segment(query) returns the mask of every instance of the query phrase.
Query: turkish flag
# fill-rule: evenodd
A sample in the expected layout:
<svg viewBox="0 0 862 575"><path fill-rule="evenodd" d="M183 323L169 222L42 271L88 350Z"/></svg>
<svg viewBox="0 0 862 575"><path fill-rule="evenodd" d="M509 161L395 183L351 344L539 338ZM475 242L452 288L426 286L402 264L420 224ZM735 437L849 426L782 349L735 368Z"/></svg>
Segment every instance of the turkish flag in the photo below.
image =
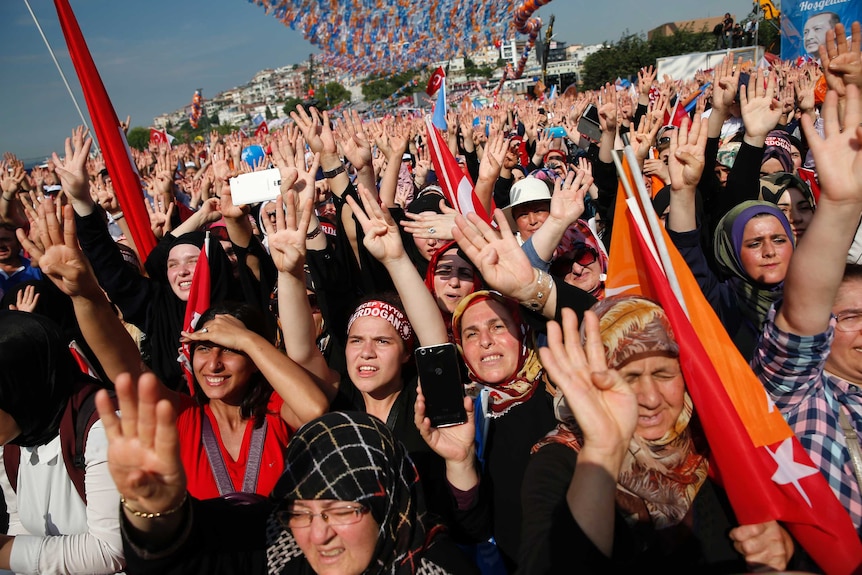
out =
<svg viewBox="0 0 862 575"><path fill-rule="evenodd" d="M442 67L440 67L433 72L429 79L428 84L426 88L426 92L430 97L439 89L442 83L445 76L445 73Z"/></svg>
<svg viewBox="0 0 862 575"><path fill-rule="evenodd" d="M169 143L166 131L161 131L154 128L150 128L150 135L149 144L154 145L169 144Z"/></svg>
<svg viewBox="0 0 862 575"><path fill-rule="evenodd" d="M185 312L183 324L183 331L192 332L196 329L199 317L210 307L211 287L211 275L208 257L210 238L210 232L207 231L204 245L196 264ZM190 347L188 343L182 343L181 352L178 360L184 369L187 379L190 395L195 395L194 384L195 380L191 360Z"/></svg>
<svg viewBox="0 0 862 575"><path fill-rule="evenodd" d="M254 133L255 136L259 136L269 134L267 123L264 120L256 129Z"/></svg>

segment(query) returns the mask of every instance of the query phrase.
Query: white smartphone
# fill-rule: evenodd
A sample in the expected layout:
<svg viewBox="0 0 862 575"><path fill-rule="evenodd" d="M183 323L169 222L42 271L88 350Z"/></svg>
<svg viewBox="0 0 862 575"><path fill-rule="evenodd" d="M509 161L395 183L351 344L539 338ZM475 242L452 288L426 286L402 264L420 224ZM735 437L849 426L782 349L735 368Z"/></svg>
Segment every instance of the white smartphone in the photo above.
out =
<svg viewBox="0 0 862 575"><path fill-rule="evenodd" d="M280 195L281 176L277 167L265 170L242 174L229 180L232 200L235 205L241 205L252 204L275 199Z"/></svg>

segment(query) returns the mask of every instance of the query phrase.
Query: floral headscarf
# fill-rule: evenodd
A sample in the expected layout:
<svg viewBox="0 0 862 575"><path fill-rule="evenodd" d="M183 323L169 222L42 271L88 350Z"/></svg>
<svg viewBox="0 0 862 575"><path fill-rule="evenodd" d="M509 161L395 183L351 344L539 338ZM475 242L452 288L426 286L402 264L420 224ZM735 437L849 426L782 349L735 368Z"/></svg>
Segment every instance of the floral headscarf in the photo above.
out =
<svg viewBox="0 0 862 575"><path fill-rule="evenodd" d="M425 277L425 285L436 299L437 296L434 284L435 272L439 259L454 248L458 250L458 255L473 267L473 274L474 292L482 288L482 281L480 275L465 254L460 251L456 242L450 241L444 245L433 254L429 262ZM452 338L452 315L441 310L448 332L450 336L450 340L454 342Z"/></svg>
<svg viewBox="0 0 862 575"><path fill-rule="evenodd" d="M479 290L469 295L462 300L453 314L452 326L455 342L463 358L464 357L461 333L461 319L468 308L482 301L493 300L503 305L511 315L514 322L519 327L521 339L520 352L515 373L511 374L508 381L492 385L480 380L471 364L464 358L470 380L475 385L484 386L490 388L488 416L493 417L502 416L512 408L529 400L543 381L547 390L553 395L555 391L546 379L536 348L535 337L521 317L518 303L511 299L503 296L498 292L487 290Z"/></svg>
<svg viewBox="0 0 862 575"><path fill-rule="evenodd" d="M624 511L628 521L633 524L651 523L658 529L678 524L688 512L697 493L707 477L708 463L706 456L698 452L689 423L693 414L693 404L687 391L684 395L684 406L673 427L660 439L648 440L633 434L617 480L616 504ZM679 356L679 348L667 317L659 304L639 296L612 296L601 301L592 308L599 318L599 326L609 368L618 369L633 361L657 353ZM584 446L583 436L561 392L555 396L555 411L560 425L533 448L533 452L550 443L561 443L578 452Z"/></svg>

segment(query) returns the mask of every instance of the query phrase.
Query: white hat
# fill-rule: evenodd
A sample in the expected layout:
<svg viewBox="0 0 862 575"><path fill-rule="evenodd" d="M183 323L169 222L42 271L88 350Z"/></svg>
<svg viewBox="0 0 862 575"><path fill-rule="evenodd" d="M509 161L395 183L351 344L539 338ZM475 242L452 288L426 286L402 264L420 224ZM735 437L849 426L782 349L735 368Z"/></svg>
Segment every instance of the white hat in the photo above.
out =
<svg viewBox="0 0 862 575"><path fill-rule="evenodd" d="M512 215L512 209L516 206L535 201L551 201L551 193L546 183L542 180L531 176L527 176L514 184L511 189L510 194L510 204L504 208L502 210L508 221L513 232L517 232L517 226Z"/></svg>

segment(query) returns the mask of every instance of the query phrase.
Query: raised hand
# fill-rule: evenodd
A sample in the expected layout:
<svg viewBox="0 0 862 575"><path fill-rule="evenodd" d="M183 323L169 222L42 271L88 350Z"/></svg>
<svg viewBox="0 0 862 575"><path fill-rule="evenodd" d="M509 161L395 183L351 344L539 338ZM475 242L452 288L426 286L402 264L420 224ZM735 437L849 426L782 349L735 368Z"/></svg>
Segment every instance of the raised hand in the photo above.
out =
<svg viewBox="0 0 862 575"><path fill-rule="evenodd" d="M425 414L425 400L420 383L414 407L414 422L422 437L431 449L449 463L472 463L475 453L474 441L475 437L474 405L472 400L468 397L464 397L464 406L467 413L467 423L440 428L432 426L430 420Z"/></svg>
<svg viewBox="0 0 862 575"><path fill-rule="evenodd" d="M325 110L321 115L316 108L310 108L310 114L306 112L302 106L297 105L296 111L289 114L301 131L304 138L312 152L323 154L329 154L334 155L338 153L337 145L331 129L328 113Z"/></svg>
<svg viewBox="0 0 862 575"><path fill-rule="evenodd" d="M776 86L776 74L770 74L765 86L762 68L758 68L757 73L750 76L748 86L742 86L740 93L740 104L742 116L746 128L745 141L756 147L762 147L768 132L775 128L780 118L782 111L782 106L776 97L777 93Z"/></svg>
<svg viewBox="0 0 862 575"><path fill-rule="evenodd" d="M834 29L827 31L825 43L819 47L819 55L829 88L836 91L842 99L846 94L845 85L853 84L862 89L862 46L862 25L857 21L851 25L851 43L847 43L845 25L838 23Z"/></svg>
<svg viewBox="0 0 862 575"><path fill-rule="evenodd" d="M99 286L92 268L78 245L73 208L69 205L63 207L63 222L57 218L53 198L47 197L38 207L39 243L31 241L21 229L16 230L17 236L22 245L33 257L33 261L37 262L42 271L62 292L71 297L104 297Z"/></svg>
<svg viewBox="0 0 862 575"><path fill-rule="evenodd" d="M584 199L594 181L591 172L578 168L570 170L567 174L565 181L556 178L554 185L554 191L551 198L549 217L558 220L567 227L576 221L583 213L585 209Z"/></svg>
<svg viewBox="0 0 862 575"><path fill-rule="evenodd" d="M296 195L293 191L288 191L284 196L277 199L276 206L276 220L274 224L267 218L262 219L266 230L272 259L274 264L279 272L289 273L297 277L304 277L304 267L306 252L306 237L312 212L312 200L308 197L298 219L294 199Z"/></svg>
<svg viewBox="0 0 862 575"><path fill-rule="evenodd" d="M806 114L802 119L802 126L816 163L831 168L818 171L821 188L821 195L825 200L836 203L858 203L862 197L862 128L862 98L859 87L849 83L846 87L846 107L843 125L848 127L842 131L842 123L839 117L838 94L832 90L827 93L821 112L824 123L825 137L821 138L814 128L812 119Z"/></svg>
<svg viewBox="0 0 862 575"><path fill-rule="evenodd" d="M479 270L488 285L506 295L520 301L525 301L531 297L535 278L535 271L512 233L507 220L500 209L494 211L494 218L500 231L495 230L474 213L467 214L467 219L460 215L455 218L456 227L453 231L454 238L463 251Z"/></svg>
<svg viewBox="0 0 862 575"><path fill-rule="evenodd" d="M459 212L453 208L446 205L445 200L441 199L439 206L442 213L426 212L415 214L409 212L405 212L406 219L401 221L400 224L406 232L417 238L424 239L435 239L444 241L453 240L452 229L455 224L455 219Z"/></svg>
<svg viewBox="0 0 862 575"><path fill-rule="evenodd" d="M186 498L186 479L179 453L179 442L175 411L169 400L162 398L159 383L153 374L148 373L141 376L136 385L129 374L121 374L115 381L117 398L122 417L118 417L106 391L100 391L96 398L96 405L105 429L108 442L108 467L119 492L135 510L147 513L158 513L177 508Z"/></svg>
<svg viewBox="0 0 862 575"><path fill-rule="evenodd" d="M16 295L16 303L8 305L10 310L31 313L33 312L38 304L40 294L36 290L34 285L28 285L23 289L18 291Z"/></svg>
<svg viewBox="0 0 862 575"><path fill-rule="evenodd" d="M144 204L147 210L150 220L151 229L156 237L161 239L171 231L172 227L171 218L174 207L174 203L170 201L163 201L161 196L156 196L151 203L145 199Z"/></svg>
<svg viewBox="0 0 862 575"><path fill-rule="evenodd" d="M92 143L92 139L87 135L84 126L78 126L72 133L71 137L65 139L65 157L61 160L57 154L53 152L52 157L56 173L64 190L68 195L79 214L87 215L93 204L89 189L89 181L86 166L87 160Z"/></svg>
<svg viewBox="0 0 862 575"><path fill-rule="evenodd" d="M670 154L668 158L668 172L670 177L672 190L677 191L685 189L692 190L700 180L705 163L705 150L707 139L707 120L700 118L690 123L688 118L684 118L679 129L671 131Z"/></svg>
<svg viewBox="0 0 862 575"><path fill-rule="evenodd" d="M387 208L380 206L374 197L365 186L360 184L358 188L359 196L362 202L362 208L351 196L346 196L347 201L354 213L364 232L363 244L372 256L384 264L394 261L405 255L403 245L397 225L391 216Z"/></svg>
<svg viewBox="0 0 862 575"><path fill-rule="evenodd" d="M584 436L584 450L607 459L615 465L618 471L635 430L638 418L638 406L637 397L629 384L614 370L608 369L597 316L591 311L584 312L584 323L586 342L582 345L575 312L565 307L562 311L562 328L555 320L547 323L548 346L539 349L542 364L562 392Z"/></svg>

